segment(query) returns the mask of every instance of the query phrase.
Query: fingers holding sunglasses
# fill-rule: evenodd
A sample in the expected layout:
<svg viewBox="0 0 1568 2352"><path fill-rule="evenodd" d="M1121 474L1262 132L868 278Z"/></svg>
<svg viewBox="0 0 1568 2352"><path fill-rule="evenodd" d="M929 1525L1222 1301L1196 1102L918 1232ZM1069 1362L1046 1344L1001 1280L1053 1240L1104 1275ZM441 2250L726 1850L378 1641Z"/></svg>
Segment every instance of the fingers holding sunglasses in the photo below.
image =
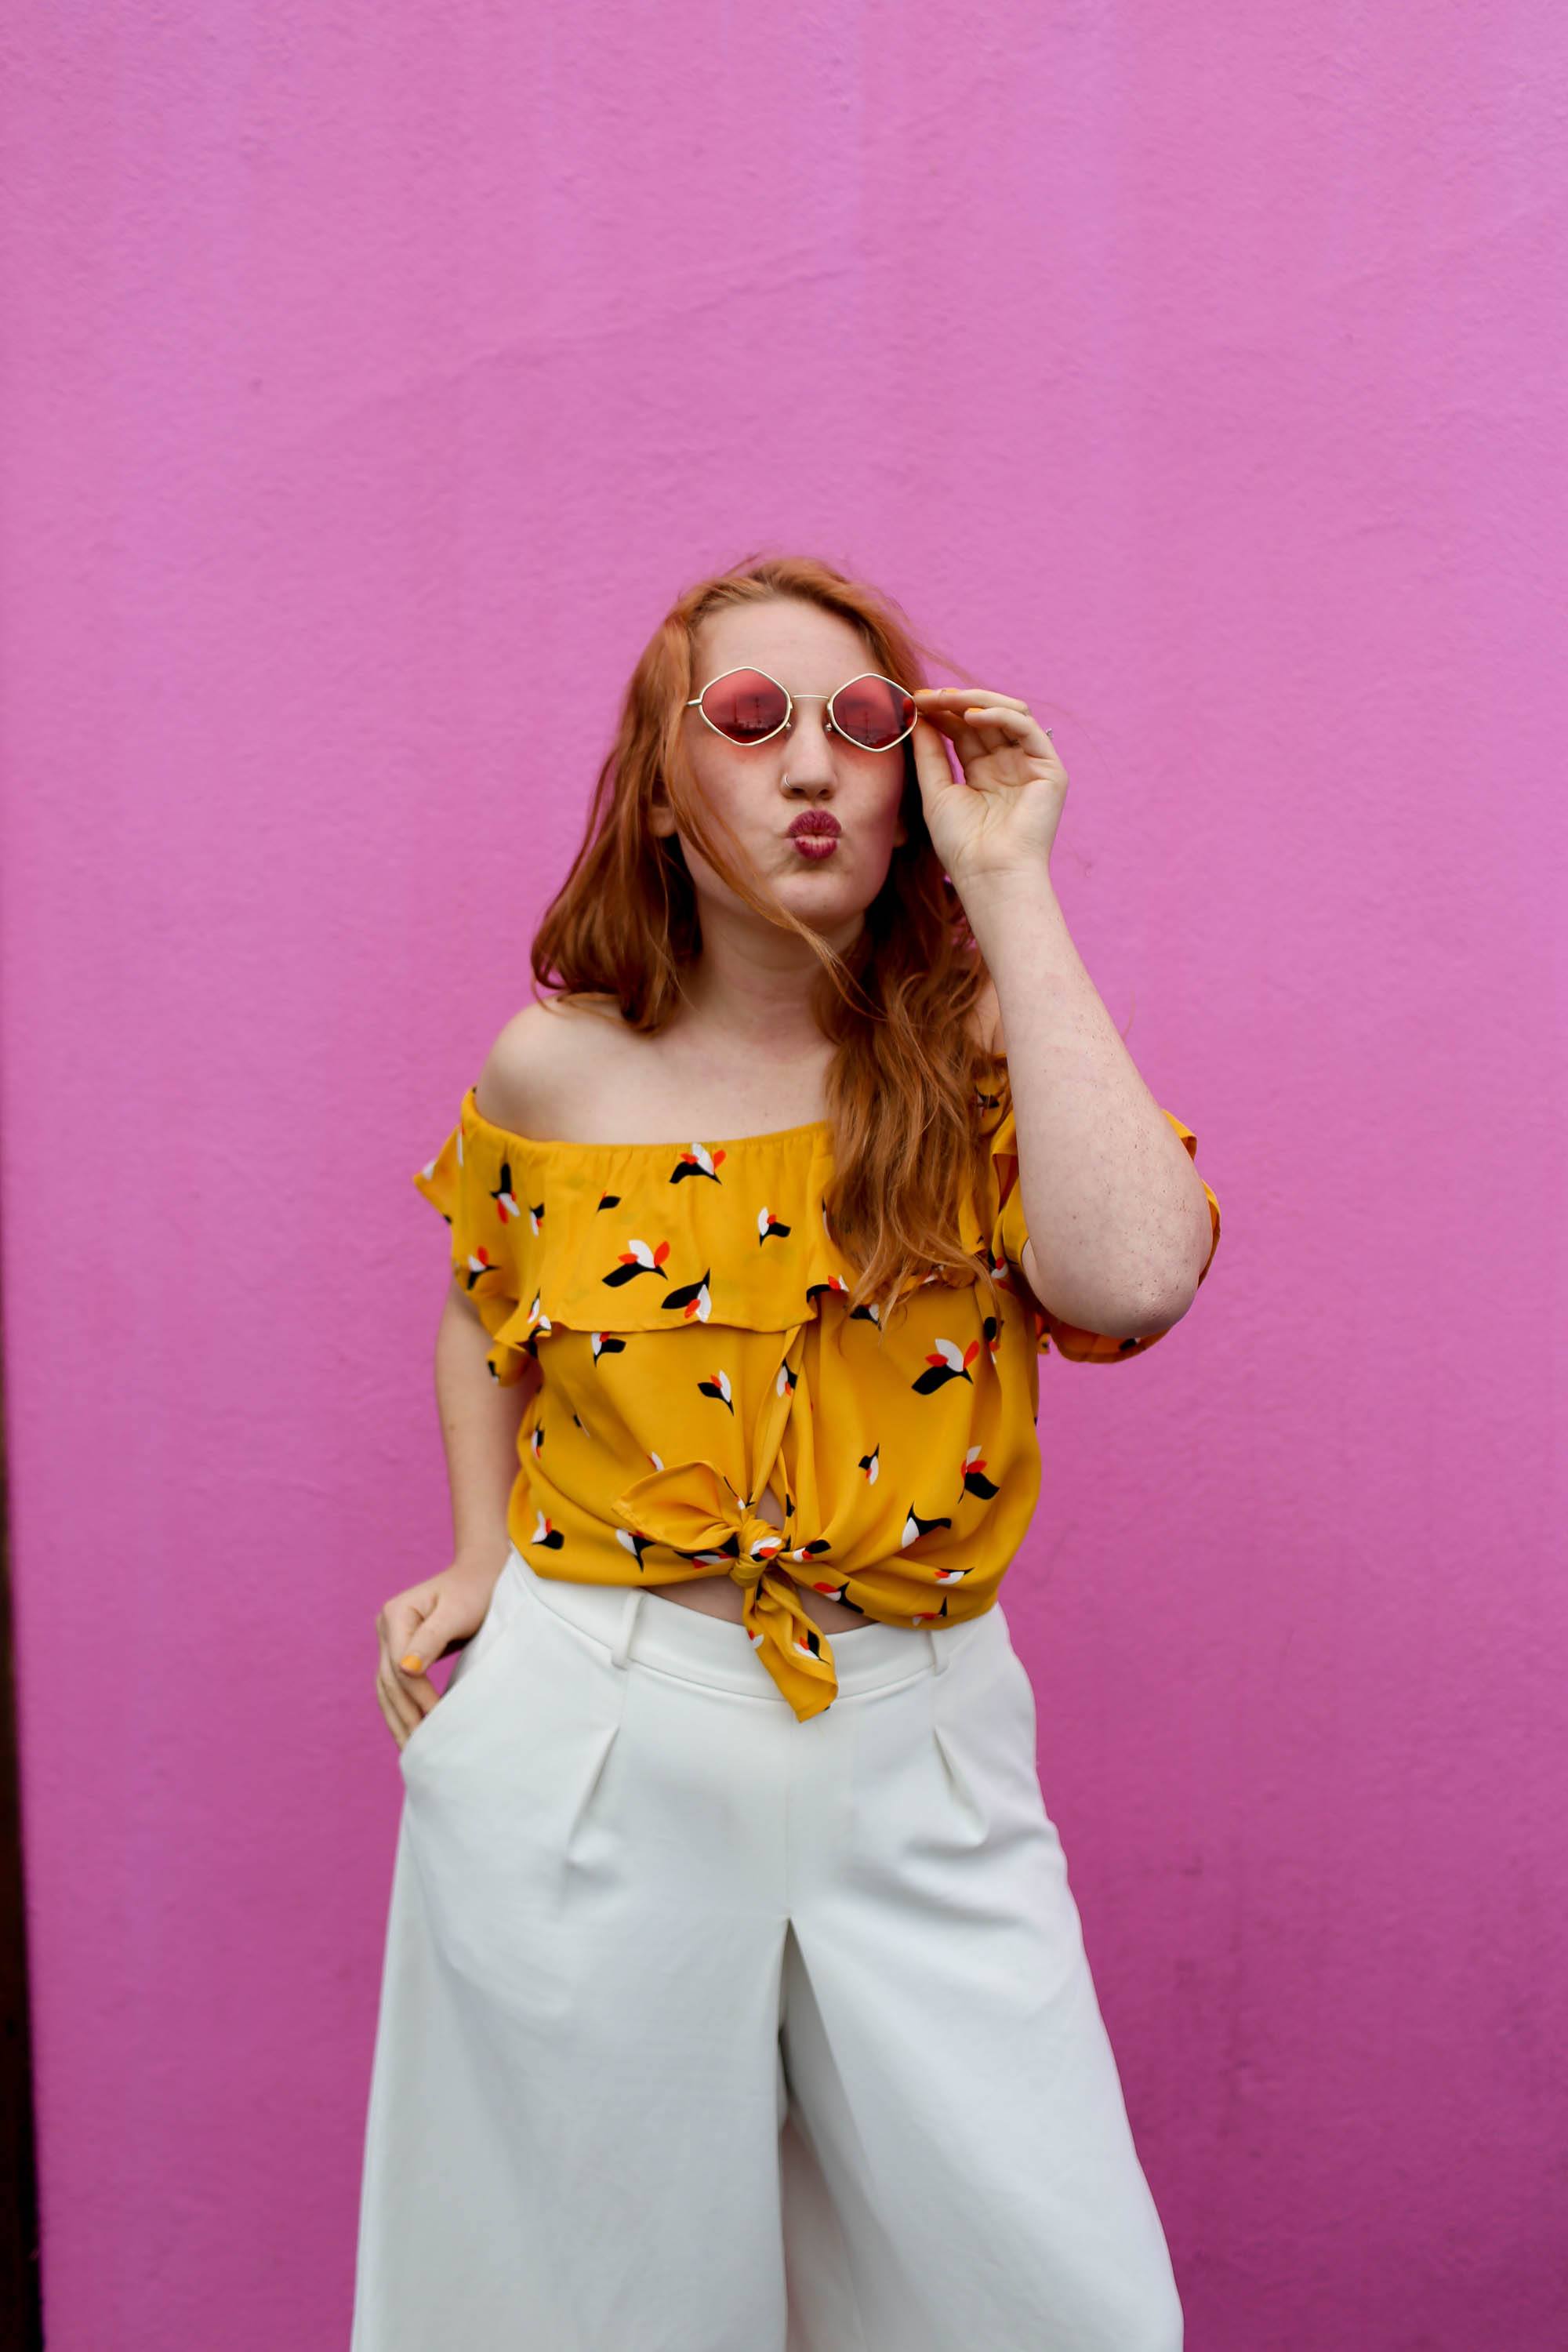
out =
<svg viewBox="0 0 1568 2352"><path fill-rule="evenodd" d="M961 714L963 719L972 723L994 724L1026 732L1034 724L1031 715L1026 710L1004 704L972 705L964 707Z"/></svg>
<svg viewBox="0 0 1568 2352"><path fill-rule="evenodd" d="M938 709L944 713L973 707L1003 707L1026 712L1028 705L1020 698L1002 695L989 689L969 687L923 688L913 691L925 715L933 715Z"/></svg>
<svg viewBox="0 0 1568 2352"><path fill-rule="evenodd" d="M997 730L1003 742L1036 752L1049 749L1049 730L1041 730L1025 701L976 688L921 689L916 692L942 696L943 701L927 700L921 704L919 715L954 744L961 756L967 756L965 749L985 741L985 730Z"/></svg>
<svg viewBox="0 0 1568 2352"><path fill-rule="evenodd" d="M1010 789L1037 781L1065 787L1066 772L1048 730L1043 730L1022 699L971 688L936 690L951 703L926 702L920 712L930 736L940 736L949 742L968 782L983 789Z"/></svg>
<svg viewBox="0 0 1568 2352"><path fill-rule="evenodd" d="M979 720L980 704L977 698L982 689L933 689L928 700L923 691L917 706L918 715L957 745L961 739L969 739ZM986 704L987 711L994 708L999 716L1004 708L1022 711L1022 706L997 698Z"/></svg>

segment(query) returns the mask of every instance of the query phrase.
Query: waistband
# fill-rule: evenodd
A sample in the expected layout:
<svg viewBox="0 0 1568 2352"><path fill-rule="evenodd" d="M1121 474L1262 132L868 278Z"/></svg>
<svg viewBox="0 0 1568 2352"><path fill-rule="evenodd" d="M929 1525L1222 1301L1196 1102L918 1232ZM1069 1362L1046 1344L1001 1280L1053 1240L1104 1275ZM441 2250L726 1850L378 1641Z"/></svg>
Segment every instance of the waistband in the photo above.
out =
<svg viewBox="0 0 1568 2352"><path fill-rule="evenodd" d="M760 1660L742 1625L662 1598L650 1587L589 1583L540 1576L512 1544L503 1574L512 1577L545 1607L606 1647L618 1665L635 1660L690 1680L789 1704ZM999 1602L970 1620L927 1628L908 1628L869 1621L847 1632L829 1634L840 1697L917 1677L921 1673L941 1673L974 1643L1009 1638Z"/></svg>

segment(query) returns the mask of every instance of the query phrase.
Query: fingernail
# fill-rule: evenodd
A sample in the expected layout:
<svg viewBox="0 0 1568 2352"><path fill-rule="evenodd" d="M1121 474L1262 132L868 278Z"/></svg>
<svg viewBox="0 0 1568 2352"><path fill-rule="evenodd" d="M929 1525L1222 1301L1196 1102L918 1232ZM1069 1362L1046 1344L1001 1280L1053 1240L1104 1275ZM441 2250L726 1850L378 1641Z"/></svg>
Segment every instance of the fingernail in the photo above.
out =
<svg viewBox="0 0 1568 2352"><path fill-rule="evenodd" d="M422 1661L417 1654L410 1653L402 1659L400 1664L403 1670L413 1673L423 1672Z"/></svg>

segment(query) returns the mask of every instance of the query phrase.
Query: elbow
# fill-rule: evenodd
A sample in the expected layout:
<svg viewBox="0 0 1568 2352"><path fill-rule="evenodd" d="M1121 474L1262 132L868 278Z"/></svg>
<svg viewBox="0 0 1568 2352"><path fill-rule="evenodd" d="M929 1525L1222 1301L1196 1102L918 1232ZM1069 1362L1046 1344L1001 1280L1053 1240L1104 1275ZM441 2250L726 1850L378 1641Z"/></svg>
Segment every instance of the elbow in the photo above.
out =
<svg viewBox="0 0 1568 2352"><path fill-rule="evenodd" d="M1150 1339L1158 1337L1179 1322L1192 1307L1196 1286L1174 1294L1167 1292L1147 1299L1130 1310L1107 1314L1089 1327L1110 1338Z"/></svg>
<svg viewBox="0 0 1568 2352"><path fill-rule="evenodd" d="M1195 1286L1173 1298L1167 1298L1148 1311L1133 1328L1114 1333L1115 1337L1150 1339L1160 1337L1182 1319L1190 1309L1195 1297Z"/></svg>
<svg viewBox="0 0 1568 2352"><path fill-rule="evenodd" d="M1086 1292L1071 1290L1071 1286L1040 1276L1032 1242L1025 1242L1019 1263L1026 1285L1049 1320L1115 1339L1147 1338L1171 1327L1187 1312L1195 1295L1196 1282L1161 1286L1130 1297L1125 1287L1115 1294L1098 1288Z"/></svg>
<svg viewBox="0 0 1568 2352"><path fill-rule="evenodd" d="M1142 1319L1135 1328L1117 1335L1152 1338L1173 1327L1190 1311L1206 1271L1212 1250L1206 1199L1203 1204L1203 1226L1200 1247L1189 1255L1188 1266L1180 1278L1151 1293L1143 1304Z"/></svg>

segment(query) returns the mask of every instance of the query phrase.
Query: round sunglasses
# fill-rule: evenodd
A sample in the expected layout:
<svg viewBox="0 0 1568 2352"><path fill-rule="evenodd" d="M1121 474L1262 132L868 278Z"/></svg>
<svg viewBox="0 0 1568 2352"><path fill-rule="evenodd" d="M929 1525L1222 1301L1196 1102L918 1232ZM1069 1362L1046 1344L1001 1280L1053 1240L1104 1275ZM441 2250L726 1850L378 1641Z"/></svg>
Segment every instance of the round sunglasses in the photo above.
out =
<svg viewBox="0 0 1568 2352"><path fill-rule="evenodd" d="M877 673L861 673L825 697L793 696L773 677L753 667L744 667L721 674L689 702L715 731L739 745L755 745L771 739L788 723L795 700L823 700L833 726L845 740L864 750L883 751L893 748L912 731L919 712L911 693L894 681Z"/></svg>

